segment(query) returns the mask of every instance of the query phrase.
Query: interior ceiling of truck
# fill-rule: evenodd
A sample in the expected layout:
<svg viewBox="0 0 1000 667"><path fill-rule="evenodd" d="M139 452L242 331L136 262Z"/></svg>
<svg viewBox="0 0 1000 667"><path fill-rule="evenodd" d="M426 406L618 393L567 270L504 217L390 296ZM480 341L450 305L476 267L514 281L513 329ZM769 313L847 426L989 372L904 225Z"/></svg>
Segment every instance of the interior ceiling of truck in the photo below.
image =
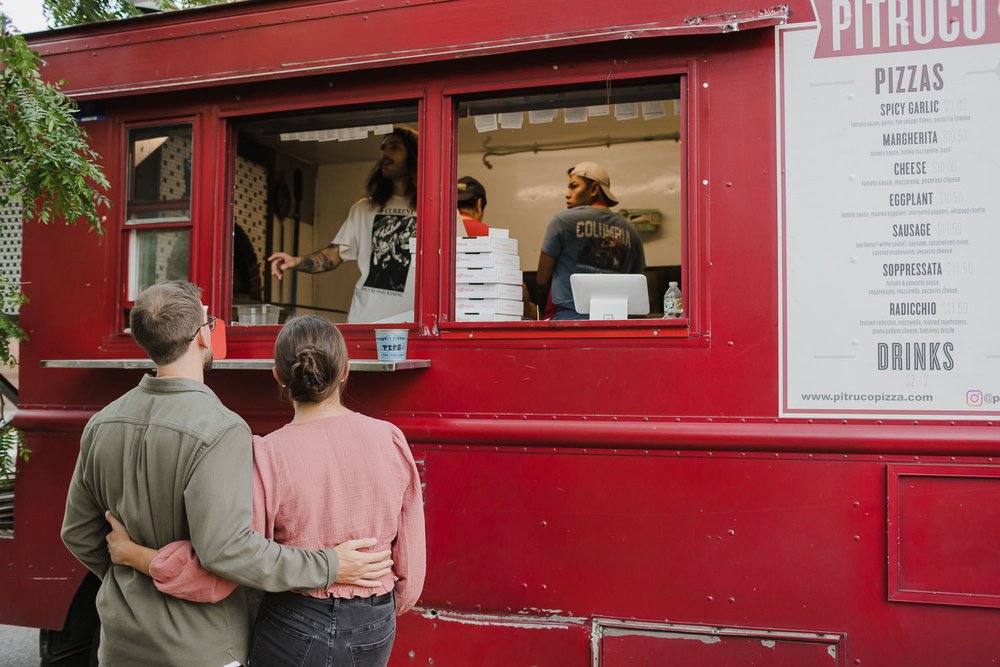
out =
<svg viewBox="0 0 1000 667"><path fill-rule="evenodd" d="M672 139L679 129L679 118L668 103L667 114L660 118L644 120L641 114L636 119L617 121L613 115L590 117L583 123L566 123L561 116L547 124L529 124L526 117L520 129L499 129L480 133L471 120L459 122L459 149L461 153L482 153L486 151L516 147L530 150L532 146L549 147L556 145L618 143L623 141ZM347 141L331 140L281 140L281 135L336 128L335 124L324 125L316 120L306 123L286 119L278 130L272 121L268 127L256 122L240 127L240 132L254 141L313 164L367 162L377 158L381 136L368 132L365 139ZM363 127L377 123L366 123Z"/></svg>
<svg viewBox="0 0 1000 667"><path fill-rule="evenodd" d="M458 146L461 153L470 154L513 150L517 152L619 143L676 139L680 121L675 102L681 97L678 81L668 81L660 84L623 86L615 89L553 90L538 94L491 99L486 98L463 101L458 108L459 121ZM379 145L386 126L401 124L416 127L418 114L417 105L404 105L340 109L270 117L243 122L238 125L241 136L313 164L366 162L377 158ZM551 109L555 117L547 122L531 122L543 120L529 110ZM490 126L488 119L496 119L495 128L482 131L475 121L476 115L488 120L478 125ZM568 122L575 117L579 122ZM344 134L352 136L345 141Z"/></svg>

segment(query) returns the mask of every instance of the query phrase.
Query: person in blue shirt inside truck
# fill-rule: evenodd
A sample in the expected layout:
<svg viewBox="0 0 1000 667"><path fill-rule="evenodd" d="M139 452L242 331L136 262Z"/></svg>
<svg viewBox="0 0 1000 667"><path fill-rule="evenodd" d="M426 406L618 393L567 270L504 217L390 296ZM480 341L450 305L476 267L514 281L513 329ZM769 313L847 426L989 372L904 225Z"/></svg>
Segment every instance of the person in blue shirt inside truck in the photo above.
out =
<svg viewBox="0 0 1000 667"><path fill-rule="evenodd" d="M594 161L583 161L568 170L569 177L565 199L567 210L557 213L549 222L541 248L537 273L536 303L545 313L545 319L566 320L588 318L576 310L570 283L572 273L606 273L639 274L645 270L645 257L642 243L635 229L610 208L618 204L618 199L612 192L609 174L604 167Z"/></svg>

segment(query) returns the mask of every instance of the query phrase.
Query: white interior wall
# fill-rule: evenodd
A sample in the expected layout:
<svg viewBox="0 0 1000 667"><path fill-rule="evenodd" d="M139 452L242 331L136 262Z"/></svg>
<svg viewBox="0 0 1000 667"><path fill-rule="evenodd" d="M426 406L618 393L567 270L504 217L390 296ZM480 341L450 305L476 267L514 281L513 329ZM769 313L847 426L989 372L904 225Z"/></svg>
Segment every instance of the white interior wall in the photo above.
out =
<svg viewBox="0 0 1000 667"><path fill-rule="evenodd" d="M486 168L481 153L460 153L458 160L458 176L473 176L485 186L488 202L484 220L488 226L510 229L511 236L519 240L521 268L528 271L535 270L547 223L556 212L564 210L568 169L579 161L590 160L598 161L608 170L613 191L620 200L619 208L649 208L661 210L664 222L657 231L641 234L648 266L681 264L681 214L680 149L673 140L613 145L609 147L590 148L488 157L493 169Z"/></svg>
<svg viewBox="0 0 1000 667"><path fill-rule="evenodd" d="M315 214L314 245L307 249L301 249L304 254L325 246L333 239L345 220L351 206L363 196L366 180L375 161L370 160L363 162L333 163L319 166L317 172L317 185L315 195ZM313 303L327 307L348 311L356 282L361 275L356 262L347 262L333 271L313 277ZM338 322L346 321L346 315L323 313Z"/></svg>

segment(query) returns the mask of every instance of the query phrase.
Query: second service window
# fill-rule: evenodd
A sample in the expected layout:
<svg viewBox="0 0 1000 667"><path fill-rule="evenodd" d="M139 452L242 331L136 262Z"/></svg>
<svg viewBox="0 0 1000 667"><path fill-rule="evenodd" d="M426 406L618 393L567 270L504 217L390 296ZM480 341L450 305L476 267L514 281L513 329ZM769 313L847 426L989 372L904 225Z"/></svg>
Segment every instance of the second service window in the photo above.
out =
<svg viewBox="0 0 1000 667"><path fill-rule="evenodd" d="M663 317L664 297L671 282L680 284L684 244L680 77L646 83L603 81L591 87L464 99L458 103L457 205L461 216L456 256L455 321L521 321L527 319L591 319L606 319ZM677 307L669 315L683 317Z"/></svg>

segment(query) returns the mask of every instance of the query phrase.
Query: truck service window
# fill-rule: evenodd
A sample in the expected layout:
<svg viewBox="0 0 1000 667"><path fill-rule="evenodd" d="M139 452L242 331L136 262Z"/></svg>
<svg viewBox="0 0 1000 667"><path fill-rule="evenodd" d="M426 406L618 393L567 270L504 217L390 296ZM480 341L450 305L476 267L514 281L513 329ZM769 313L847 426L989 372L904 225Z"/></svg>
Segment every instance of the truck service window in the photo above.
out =
<svg viewBox="0 0 1000 667"><path fill-rule="evenodd" d="M474 218L502 239L460 239L457 245L455 321L518 321L524 319L586 319L573 300L569 278L572 273L646 274L650 309L648 317L662 317L665 292L670 281L680 282L683 251L681 118L679 77L650 83L601 82L589 87L460 100L458 108L457 204L465 219ZM466 221L458 235L474 233ZM542 275L542 290L537 289L538 270Z"/></svg>
<svg viewBox="0 0 1000 667"><path fill-rule="evenodd" d="M133 128L128 131L128 196L124 229L127 248L128 300L132 301L139 292L155 283L168 280L189 278L191 217L192 147L192 126L188 123L166 126Z"/></svg>
<svg viewBox="0 0 1000 667"><path fill-rule="evenodd" d="M417 108L415 104L315 111L239 121L234 125L238 139L233 180L233 323L237 325L277 325L293 315L316 313L338 323L408 322L413 320L414 274L410 242L416 231ZM276 276L267 257L277 257Z"/></svg>

